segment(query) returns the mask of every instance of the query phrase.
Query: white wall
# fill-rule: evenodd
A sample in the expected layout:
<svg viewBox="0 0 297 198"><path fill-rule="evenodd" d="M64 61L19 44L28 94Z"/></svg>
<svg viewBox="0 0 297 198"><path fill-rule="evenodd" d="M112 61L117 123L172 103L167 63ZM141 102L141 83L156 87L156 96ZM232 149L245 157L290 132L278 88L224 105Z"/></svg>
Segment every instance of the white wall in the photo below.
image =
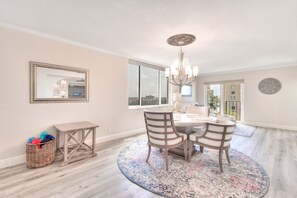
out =
<svg viewBox="0 0 297 198"><path fill-rule="evenodd" d="M297 66L293 66L291 67L278 68L252 71L247 71L243 72L222 74L218 75L200 76L197 82L197 99L200 104L204 104L204 83L207 82L223 81L228 80L235 80L244 79L244 122L260 126L274 127L288 129L297 130ZM273 95L266 95L261 93L258 89L259 82L265 78L277 78L282 84L282 89L277 93Z"/></svg>
<svg viewBox="0 0 297 198"><path fill-rule="evenodd" d="M128 94L127 88L128 84L127 73L127 69L128 59L68 44L63 43L49 39L0 27L0 58L1 62L0 85L0 131L1 135L0 142L0 168L3 160L25 154L25 146L27 139L32 136L37 136L43 130L48 130L54 133L53 124L80 121L89 121L100 125L97 131L97 137L104 137L112 135L118 135L140 129L144 129L143 110L128 110ZM90 97L88 103L62 103L30 104L29 99L29 61L34 61L68 66L89 69L90 73Z"/></svg>

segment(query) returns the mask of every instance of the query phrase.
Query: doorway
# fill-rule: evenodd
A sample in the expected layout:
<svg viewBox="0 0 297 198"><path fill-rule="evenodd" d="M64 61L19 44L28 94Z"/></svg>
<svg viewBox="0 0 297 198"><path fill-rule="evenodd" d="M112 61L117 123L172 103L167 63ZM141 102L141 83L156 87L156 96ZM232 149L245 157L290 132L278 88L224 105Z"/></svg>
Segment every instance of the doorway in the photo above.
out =
<svg viewBox="0 0 297 198"><path fill-rule="evenodd" d="M231 116L238 121L241 121L242 119L243 110L242 106L243 98L243 81L224 81L226 82L213 83L209 83L205 84L206 94L206 101L207 105L210 109L210 115L213 116Z"/></svg>

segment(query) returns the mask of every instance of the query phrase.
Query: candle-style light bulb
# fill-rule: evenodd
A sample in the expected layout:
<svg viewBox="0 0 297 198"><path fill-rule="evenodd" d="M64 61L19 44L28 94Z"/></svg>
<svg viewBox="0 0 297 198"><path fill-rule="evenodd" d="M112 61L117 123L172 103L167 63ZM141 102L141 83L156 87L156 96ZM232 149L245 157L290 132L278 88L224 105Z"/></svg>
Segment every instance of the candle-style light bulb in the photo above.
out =
<svg viewBox="0 0 297 198"><path fill-rule="evenodd" d="M198 76L199 68L198 66L193 66L193 76Z"/></svg>
<svg viewBox="0 0 297 198"><path fill-rule="evenodd" d="M169 68L165 68L165 77L169 77L170 75L170 69Z"/></svg>

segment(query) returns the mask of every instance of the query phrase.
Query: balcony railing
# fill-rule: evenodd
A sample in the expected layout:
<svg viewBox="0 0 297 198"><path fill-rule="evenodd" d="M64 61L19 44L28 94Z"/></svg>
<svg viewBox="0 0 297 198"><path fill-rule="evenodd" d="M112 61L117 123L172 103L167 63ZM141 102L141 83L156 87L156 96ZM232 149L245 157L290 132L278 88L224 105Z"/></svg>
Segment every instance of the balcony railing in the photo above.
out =
<svg viewBox="0 0 297 198"><path fill-rule="evenodd" d="M234 116L236 120L241 120L241 101L223 101L225 102L224 109L224 114L227 115Z"/></svg>

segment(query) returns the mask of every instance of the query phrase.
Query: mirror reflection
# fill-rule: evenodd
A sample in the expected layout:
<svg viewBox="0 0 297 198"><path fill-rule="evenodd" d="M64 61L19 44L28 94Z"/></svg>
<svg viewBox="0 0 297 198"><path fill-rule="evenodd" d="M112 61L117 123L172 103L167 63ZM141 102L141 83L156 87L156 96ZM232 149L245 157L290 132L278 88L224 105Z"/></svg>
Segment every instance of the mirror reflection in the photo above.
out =
<svg viewBox="0 0 297 198"><path fill-rule="evenodd" d="M33 96L33 101L31 97L31 102L38 101L83 101L87 101L87 92L88 94L87 85L88 71L83 69L61 66L42 63L31 62L31 73L32 77L31 86L31 91L35 92L30 94Z"/></svg>

